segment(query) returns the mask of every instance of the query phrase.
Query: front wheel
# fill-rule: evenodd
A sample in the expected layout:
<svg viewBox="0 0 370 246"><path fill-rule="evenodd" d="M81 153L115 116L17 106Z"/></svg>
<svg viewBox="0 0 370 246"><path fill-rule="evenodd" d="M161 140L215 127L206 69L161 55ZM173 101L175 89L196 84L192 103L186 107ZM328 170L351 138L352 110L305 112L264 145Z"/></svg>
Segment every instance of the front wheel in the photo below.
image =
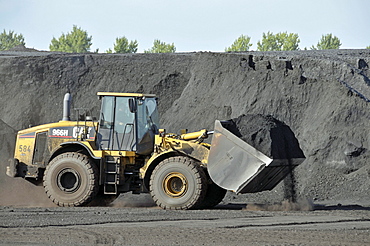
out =
<svg viewBox="0 0 370 246"><path fill-rule="evenodd" d="M98 192L99 187L98 184L98 171L94 163L85 155L73 152L67 152L58 156L51 161L45 170L43 183L45 191L50 199L59 206L82 206L86 205L94 199Z"/></svg>
<svg viewBox="0 0 370 246"><path fill-rule="evenodd" d="M153 199L157 205L165 209L174 209L181 210L198 208L206 195L207 189L207 178L202 167L194 160L187 157L180 156L178 157L173 157L166 159L159 163L152 173L150 181L150 192Z"/></svg>
<svg viewBox="0 0 370 246"><path fill-rule="evenodd" d="M211 180L209 179L207 192L204 200L200 206L200 208L205 209L209 209L214 207L220 203L223 199L225 196L227 191L224 189L220 187Z"/></svg>

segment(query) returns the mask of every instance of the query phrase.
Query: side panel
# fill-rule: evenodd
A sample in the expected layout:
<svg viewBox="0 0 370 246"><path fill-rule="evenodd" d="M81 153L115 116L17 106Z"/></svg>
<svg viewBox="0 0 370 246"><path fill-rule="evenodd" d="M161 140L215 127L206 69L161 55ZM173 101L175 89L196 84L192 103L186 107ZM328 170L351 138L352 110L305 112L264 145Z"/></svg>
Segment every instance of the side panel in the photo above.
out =
<svg viewBox="0 0 370 246"><path fill-rule="evenodd" d="M48 133L49 132L41 132L36 134L35 145L34 149L33 160L32 162L34 165L43 166L46 161L46 159L45 157L50 155L47 147Z"/></svg>
<svg viewBox="0 0 370 246"><path fill-rule="evenodd" d="M86 126L81 123L70 121L62 121L60 122L47 124L38 126L23 130L18 132L14 154L14 158L18 160L17 171L17 175L23 177L29 177L38 178L39 168L45 168L53 152L59 148L61 144L65 142L76 141L81 142L82 138L88 141L93 141L95 138L95 130L93 122L83 122Z"/></svg>
<svg viewBox="0 0 370 246"><path fill-rule="evenodd" d="M34 150L35 142L36 132L28 132L30 133L19 134L17 135L17 139L14 154L14 158L18 159L19 163L17 170L18 174L18 176L24 177L26 176L28 171L27 166L32 164L32 159Z"/></svg>

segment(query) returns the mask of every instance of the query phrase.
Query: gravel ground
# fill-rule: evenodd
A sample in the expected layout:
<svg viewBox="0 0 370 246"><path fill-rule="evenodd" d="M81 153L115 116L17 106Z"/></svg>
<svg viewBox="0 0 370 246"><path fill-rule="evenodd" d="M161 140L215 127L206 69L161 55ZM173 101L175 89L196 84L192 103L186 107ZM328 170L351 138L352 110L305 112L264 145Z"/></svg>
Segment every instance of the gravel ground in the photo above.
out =
<svg viewBox="0 0 370 246"><path fill-rule="evenodd" d="M187 211L167 211L155 207L127 208L118 207L70 208L28 208L0 207L0 245L163 245L366 245L370 243L370 218L369 207L344 205L340 206L316 205L317 211L257 211L253 205L249 210L249 205L241 204L219 205L216 209L209 210Z"/></svg>

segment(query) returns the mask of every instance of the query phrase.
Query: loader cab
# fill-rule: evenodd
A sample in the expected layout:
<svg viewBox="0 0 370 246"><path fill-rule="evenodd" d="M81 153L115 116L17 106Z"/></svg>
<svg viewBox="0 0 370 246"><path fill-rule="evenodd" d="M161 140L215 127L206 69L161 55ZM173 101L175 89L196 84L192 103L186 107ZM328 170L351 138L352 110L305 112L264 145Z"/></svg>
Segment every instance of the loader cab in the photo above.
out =
<svg viewBox="0 0 370 246"><path fill-rule="evenodd" d="M123 93L98 92L98 95L101 100L101 106L99 126L97 138L97 145L100 150L133 151L140 155L148 155L154 151L154 135L158 133L159 121L157 106L157 99L155 95L151 94Z"/></svg>

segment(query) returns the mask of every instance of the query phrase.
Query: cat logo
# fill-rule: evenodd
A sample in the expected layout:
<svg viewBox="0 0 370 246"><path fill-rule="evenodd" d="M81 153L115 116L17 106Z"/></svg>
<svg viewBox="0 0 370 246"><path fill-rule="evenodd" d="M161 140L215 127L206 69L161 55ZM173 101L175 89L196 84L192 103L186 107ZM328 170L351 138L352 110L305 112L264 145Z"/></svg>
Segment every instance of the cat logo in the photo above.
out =
<svg viewBox="0 0 370 246"><path fill-rule="evenodd" d="M73 135L72 133L73 138L77 138L81 137L84 133L85 129L85 127L74 127L73 130ZM90 127L87 129L87 133L86 138L90 138L90 133L92 129L92 127Z"/></svg>

